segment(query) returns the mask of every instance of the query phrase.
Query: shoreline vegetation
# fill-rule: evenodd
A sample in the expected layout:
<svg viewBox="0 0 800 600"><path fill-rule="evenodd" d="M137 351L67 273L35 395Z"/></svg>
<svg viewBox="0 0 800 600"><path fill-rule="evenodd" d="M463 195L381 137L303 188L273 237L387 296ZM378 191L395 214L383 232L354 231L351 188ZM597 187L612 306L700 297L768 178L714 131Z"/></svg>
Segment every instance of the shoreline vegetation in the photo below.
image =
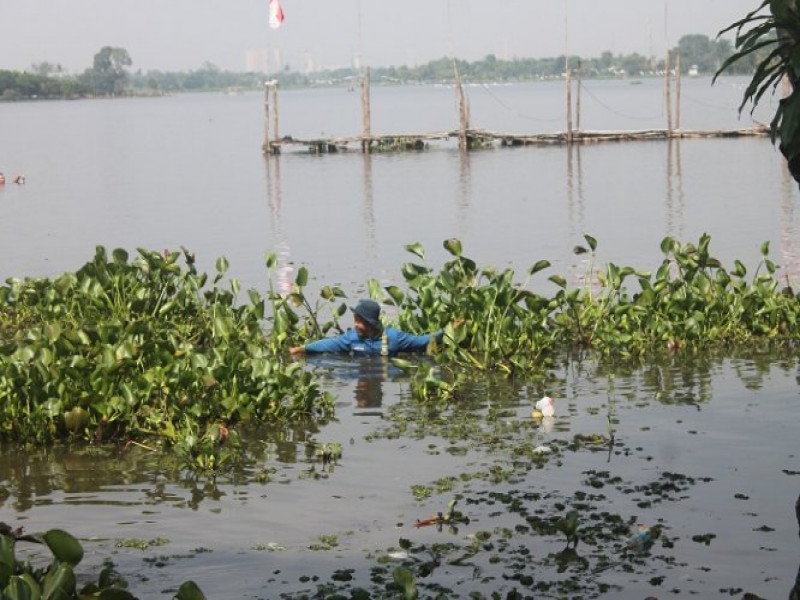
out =
<svg viewBox="0 0 800 600"><path fill-rule="evenodd" d="M189 92L262 90L266 79L277 81L282 88L330 87L352 87L362 76L361 70L354 67L321 70L304 73L296 72L288 64L273 73L237 72L223 70L208 62L196 70L176 72L131 70L133 61L125 48L105 46L94 57L92 66L79 74L67 74L60 65L45 62L33 65L30 71L0 70L0 101L75 99L103 97L147 97ZM615 55L607 50L598 57L588 58L575 55L543 58L524 58L502 59L492 54L473 62L445 57L416 66L371 67L371 81L378 85L454 84L453 63L457 66L462 83L502 83L558 80L565 77L568 63L575 73L579 68L583 79L599 79L664 77L665 57L646 57L639 54ZM713 40L702 34L691 34L681 38L677 46L670 50L672 69L677 55L681 58L681 72L685 75L712 75L734 54L730 42L723 39ZM760 57L757 53L727 69L727 73L733 75L751 75Z"/></svg>

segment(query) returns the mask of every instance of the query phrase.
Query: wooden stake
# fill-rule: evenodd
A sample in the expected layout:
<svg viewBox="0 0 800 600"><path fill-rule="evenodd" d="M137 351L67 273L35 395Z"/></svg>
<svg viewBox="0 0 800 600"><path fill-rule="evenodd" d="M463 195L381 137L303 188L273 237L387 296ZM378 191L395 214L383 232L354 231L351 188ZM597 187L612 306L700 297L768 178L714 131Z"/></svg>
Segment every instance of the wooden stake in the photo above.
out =
<svg viewBox="0 0 800 600"><path fill-rule="evenodd" d="M273 96L273 123L274 137L275 141L279 141L279 124L278 101L278 89L279 85L277 81L272 82Z"/></svg>
<svg viewBox="0 0 800 600"><path fill-rule="evenodd" d="M371 76L369 67L367 67L361 83L362 121L363 134L362 141L362 152L370 153L371 149L371 120L370 97L370 80Z"/></svg>
<svg viewBox="0 0 800 600"><path fill-rule="evenodd" d="M571 144L573 140L572 108L572 80L568 57L566 57L566 90L567 112L566 118L567 119L566 143Z"/></svg>
<svg viewBox="0 0 800 600"><path fill-rule="evenodd" d="M577 70L577 88L576 111L576 130L579 131L581 130L581 97L582 75L582 64L579 60Z"/></svg>
<svg viewBox="0 0 800 600"><path fill-rule="evenodd" d="M673 128L672 125L671 92L670 85L670 53L667 49L665 60L665 103L667 115L667 130L671 133Z"/></svg>
<svg viewBox="0 0 800 600"><path fill-rule="evenodd" d="M681 56L679 53L676 57L676 99L675 103L676 113L676 128L679 132L681 128Z"/></svg>
<svg viewBox="0 0 800 600"><path fill-rule="evenodd" d="M456 61L453 59L454 77L459 109L459 147L462 151L468 149L467 137L468 121L468 115L465 98Z"/></svg>
<svg viewBox="0 0 800 600"><path fill-rule="evenodd" d="M264 142L262 149L264 154L271 154L270 141L270 129L269 125L270 113L270 104L269 100L270 86L270 82L265 82L264 112L265 116L264 125Z"/></svg>

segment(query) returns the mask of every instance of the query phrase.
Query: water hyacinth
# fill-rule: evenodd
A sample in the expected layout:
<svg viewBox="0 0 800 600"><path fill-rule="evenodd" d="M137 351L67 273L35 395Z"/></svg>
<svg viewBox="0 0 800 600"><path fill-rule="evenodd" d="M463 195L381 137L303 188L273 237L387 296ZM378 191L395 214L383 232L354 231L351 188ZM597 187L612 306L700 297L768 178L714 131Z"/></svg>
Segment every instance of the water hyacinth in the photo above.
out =
<svg viewBox="0 0 800 600"><path fill-rule="evenodd" d="M331 399L322 395L313 379L300 365L283 360L281 344L263 332L267 306L260 294L251 291L249 304L237 305L238 283L233 279L223 288L227 261L219 258L213 283L195 269L194 256L189 251L160 253L143 250L131 261L124 250L115 250L110 257L98 246L94 259L77 271L51 279L9 280L0 293L0 440L46 444L62 438L96 442L136 440L182 448L189 462L208 470L231 457L220 449L227 440L228 426L239 422L284 420L329 412ZM177 263L183 255L185 268Z"/></svg>

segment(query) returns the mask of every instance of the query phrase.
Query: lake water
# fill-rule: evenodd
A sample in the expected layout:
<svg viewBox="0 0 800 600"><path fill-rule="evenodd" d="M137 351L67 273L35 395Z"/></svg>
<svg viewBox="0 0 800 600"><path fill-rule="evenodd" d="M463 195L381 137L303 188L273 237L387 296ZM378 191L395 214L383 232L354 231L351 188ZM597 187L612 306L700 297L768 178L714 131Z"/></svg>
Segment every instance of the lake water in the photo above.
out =
<svg viewBox="0 0 800 600"><path fill-rule="evenodd" d="M473 520L457 534L413 527L414 520L443 509L449 494L415 502L409 486L509 462L506 453L476 448L453 452L459 444L437 430L424 437L371 438L387 426L387 411L408 404L408 385L400 378L359 372L360 366L333 365L325 385L338 395L337 420L316 431L283 431L264 442L259 468L274 468L273 483L196 486L147 453L7 453L0 469L0 481L12 494L0 507L0 520L35 530L62 526L85 540L92 561L110 554L137 594L152 598L185 579L194 578L211 597L268 597L315 587L300 577L349 567L368 580L366 552L388 548L403 536L421 544L460 542L474 532L519 525L507 510L492 511L479 502L495 488L544 494L540 509L548 515L585 485L590 473L607 471L621 479L592 504L650 524L662 523L674 545L631 572L612 569L591 576L620 587L605 597L716 595L742 589L769 598L786 596L797 569L797 532L792 509L798 490L798 450L794 428L800 375L794 355L680 361L624 373L609 373L575 361L553 369L559 410L553 431L533 427L529 410L543 390L492 384L475 392L469 412L484 416L498 404L509 423L525 423L517 438L543 444L604 431L610 405L619 421L616 452L572 451L499 487L478 478L456 489L477 503L461 507ZM307 265L317 284L338 283L355 299L370 276L399 285L404 243L422 242L432 265L447 259L440 242L456 236L478 264L524 268L545 257L553 263L551 271L580 280L587 265L571 253L585 232L599 239L597 262L653 269L661 262L659 243L666 234L688 242L710 232L712 252L729 265L735 257L754 267L763 241L792 282L800 275L798 190L768 137L492 149L463 154L446 143L420 153L262 156L263 96L255 93L46 103L0 104L0 169L10 178L24 172L28 183L0 188L0 277L49 276L80 267L96 247L190 248L207 270L223 254L244 286L266 290L265 251L279 252L285 284L299 265ZM564 130L563 82L468 87L473 127L505 132L534 133ZM581 128L627 130L665 127L660 80L583 82ZM446 86L376 87L371 95L374 133L423 133L455 128L455 92ZM280 133L298 138L359 133L359 95L340 89L281 91ZM736 111L746 79L684 80L681 125L685 130L751 127L748 113L740 121ZM344 442L343 462L320 480L311 476L306 440ZM446 566L436 579L460 591L510 589L507 579L479 580L471 568ZM620 489L645 489L667 472L685 476L686 491L649 506L638 492L629 496ZM536 569L557 576L546 557L564 542L522 536L534 553ZM121 539L161 537L170 543L143 551L114 546ZM339 536L336 549L309 551L321 533ZM477 558L475 568L487 575L493 563ZM766 105L755 117L767 123L774 106ZM702 534L716 535L709 545L691 539Z"/></svg>

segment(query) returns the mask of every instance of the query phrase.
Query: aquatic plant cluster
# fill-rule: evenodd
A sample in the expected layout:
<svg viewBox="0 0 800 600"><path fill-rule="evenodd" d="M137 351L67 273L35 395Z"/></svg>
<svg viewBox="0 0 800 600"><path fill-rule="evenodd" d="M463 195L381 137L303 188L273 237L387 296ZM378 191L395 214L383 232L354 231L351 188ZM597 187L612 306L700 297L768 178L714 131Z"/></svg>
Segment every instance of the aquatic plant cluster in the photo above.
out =
<svg viewBox="0 0 800 600"><path fill-rule="evenodd" d="M51 279L9 279L0 291L0 440L45 445L57 440L114 441L175 447L192 470L212 473L237 455L236 424L287 421L330 414L334 399L321 392L311 373L285 356L288 346L343 329L338 321L347 313L346 294L338 287L325 285L313 305L305 293L309 271L301 266L290 294L276 293L270 280L277 256L267 254L270 285L266 296L249 289L249 303L239 304L240 283L225 278L229 263L218 258L214 280L197 271L194 256L188 251L161 253L143 250L132 261L124 250L114 250L111 256L100 246L92 260L76 271ZM463 254L460 240L445 240L444 247L452 257L438 272L426 264L424 250L418 243L405 246L419 261L401 265L407 289L368 281L370 297L397 307L397 325L411 332L445 331L440 347L431 348L432 362L395 361L413 374L411 391L420 399L448 399L473 372L493 372L538 377L558 352L586 349L614 358L719 347L730 348L753 342L792 344L798 337L800 306L789 282L781 287L767 242L761 246L761 261L752 277L738 259L728 270L709 251L710 237L704 234L695 245L665 238L660 245L665 257L655 273L609 263L605 269L595 268L596 239L585 235L586 245L574 249L588 258L583 284L572 288L562 275L550 275L546 281L556 289L552 297L529 290L530 281L551 266L547 260L536 261L519 284L512 269L481 268Z"/></svg>
<svg viewBox="0 0 800 600"><path fill-rule="evenodd" d="M417 371L415 393L419 398L451 396L470 371L496 371L525 376L541 370L558 353L584 349L617 359L653 357L664 353L740 347L751 343L792 344L797 340L800 305L788 280L782 287L777 277L778 266L769 257L769 243L761 244L761 260L751 277L739 259L728 270L709 252L710 236L704 234L696 244L679 242L669 236L660 243L664 258L655 272L609 263L605 269L595 268L597 240L585 234L586 246L577 246L574 251L588 258L582 286L570 287L563 275L550 275L546 281L555 286L555 295L549 296L528 290L530 279L551 266L545 259L532 264L522 285L516 282L513 269L478 268L474 260L463 255L459 240L446 240L443 247L454 257L437 272L424 263L424 250L415 243L405 248L423 261L403 264L402 273L408 288L407 293L393 285L382 290L376 281L369 282L372 296L398 307L398 325L413 332L444 330L443 344L434 353L436 364L448 377L436 377L432 366L414 365L398 361L399 366Z"/></svg>
<svg viewBox="0 0 800 600"><path fill-rule="evenodd" d="M9 279L0 293L0 441L47 445L57 440L142 443L172 446L185 456L188 468L210 472L235 455L236 433L232 426L244 422L272 422L327 413L332 403L300 365L281 360L282 346L263 331L265 299L252 291L249 304L237 305L238 282L231 280L228 290L222 287L228 264L223 257L216 262L217 273L209 286L207 274L197 273L194 256L188 252L159 253L143 250L131 261L124 250L115 250L109 258L104 248L98 248L93 259L74 273L67 273L54 279ZM177 264L182 253L187 266Z"/></svg>

